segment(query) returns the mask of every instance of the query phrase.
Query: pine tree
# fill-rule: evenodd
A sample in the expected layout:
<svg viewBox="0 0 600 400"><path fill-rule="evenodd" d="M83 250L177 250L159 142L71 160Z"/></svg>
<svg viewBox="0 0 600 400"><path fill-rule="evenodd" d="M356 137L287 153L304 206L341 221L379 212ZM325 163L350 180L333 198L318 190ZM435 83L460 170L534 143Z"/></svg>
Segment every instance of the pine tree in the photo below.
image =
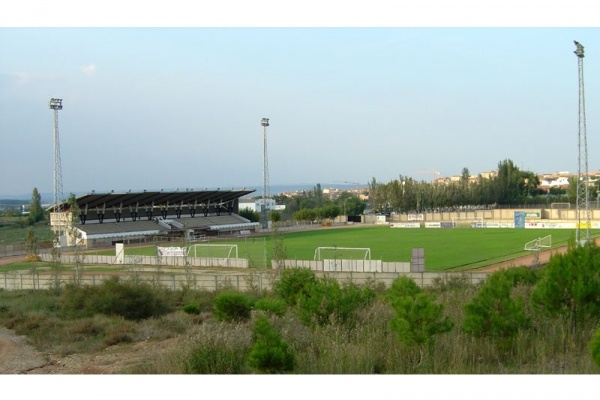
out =
<svg viewBox="0 0 600 400"><path fill-rule="evenodd" d="M36 188L33 188L32 195L30 205L30 209L28 219L29 224L32 225L44 219L44 211L41 204L41 196Z"/></svg>

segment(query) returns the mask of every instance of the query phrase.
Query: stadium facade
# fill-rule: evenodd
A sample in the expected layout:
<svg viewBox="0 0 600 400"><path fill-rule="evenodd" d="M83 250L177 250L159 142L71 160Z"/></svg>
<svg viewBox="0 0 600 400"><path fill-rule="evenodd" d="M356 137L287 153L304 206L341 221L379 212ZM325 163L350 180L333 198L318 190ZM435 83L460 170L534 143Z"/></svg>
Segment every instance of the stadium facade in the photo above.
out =
<svg viewBox="0 0 600 400"><path fill-rule="evenodd" d="M240 198L254 192L256 190L208 190L198 191L189 189L184 191L151 191L116 193L88 193L75 198L75 205L71 205L68 201L61 204L62 212L54 212L56 206L49 207L52 231L60 233L61 245L71 246L76 243L89 248L110 246L119 243L135 244L156 241L193 240L208 236L247 234L255 231L260 225L238 215Z"/></svg>

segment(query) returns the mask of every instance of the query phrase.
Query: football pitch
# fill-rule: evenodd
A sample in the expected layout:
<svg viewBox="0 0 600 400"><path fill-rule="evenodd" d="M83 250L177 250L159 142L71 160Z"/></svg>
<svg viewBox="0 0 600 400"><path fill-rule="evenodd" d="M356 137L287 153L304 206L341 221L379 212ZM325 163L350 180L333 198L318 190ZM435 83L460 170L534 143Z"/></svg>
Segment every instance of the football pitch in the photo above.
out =
<svg viewBox="0 0 600 400"><path fill-rule="evenodd" d="M533 240L551 235L552 248L565 246L574 238L575 230L557 229L462 228L446 229L393 229L386 226L370 226L338 229L332 228L282 233L283 243L288 259L313 260L317 247L356 248L370 248L371 260L381 260L385 262L410 262L413 248L424 248L426 271L466 270L485 266L531 254L531 251L524 250L525 244ZM266 257L269 266L272 255L272 235L242 238L212 239L210 243L237 244L240 258L249 258L254 266L264 266ZM135 254L156 255L156 247L142 248L129 248L125 247L126 254ZM592 236L597 237L600 233L592 230ZM213 251L213 257L221 257ZM357 258L358 252L352 257Z"/></svg>

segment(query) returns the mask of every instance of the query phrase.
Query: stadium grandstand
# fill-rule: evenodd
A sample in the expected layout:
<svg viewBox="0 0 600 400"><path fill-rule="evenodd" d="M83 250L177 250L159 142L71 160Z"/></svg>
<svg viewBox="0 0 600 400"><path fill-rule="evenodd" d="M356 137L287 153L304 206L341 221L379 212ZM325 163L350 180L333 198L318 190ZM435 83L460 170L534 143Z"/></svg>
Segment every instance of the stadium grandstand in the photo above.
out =
<svg viewBox="0 0 600 400"><path fill-rule="evenodd" d="M64 201L60 206L61 212L55 212L55 205L49 208L52 231L62 232L61 245L72 246L76 237L79 243L89 248L109 246L119 242L129 244L187 239L193 241L209 236L232 235L255 231L259 225L238 215L240 198L254 192L256 190L211 190L197 191L188 189L184 191L152 191L117 193L89 193L76 197L77 216L71 216L71 205ZM64 231L75 233L65 235Z"/></svg>

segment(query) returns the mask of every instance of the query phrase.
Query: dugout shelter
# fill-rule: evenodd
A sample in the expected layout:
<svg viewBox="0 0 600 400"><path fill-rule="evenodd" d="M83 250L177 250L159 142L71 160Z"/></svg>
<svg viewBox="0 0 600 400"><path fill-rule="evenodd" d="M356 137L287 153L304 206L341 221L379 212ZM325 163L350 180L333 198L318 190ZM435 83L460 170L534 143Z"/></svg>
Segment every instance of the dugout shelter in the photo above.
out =
<svg viewBox="0 0 600 400"><path fill-rule="evenodd" d="M256 230L260 224L247 220L239 215L239 199L256 190L188 190L182 191L151 191L116 193L99 193L93 192L75 197L76 206L73 210L68 201L60 204L62 212L55 212L55 206L50 208L52 230L61 232L65 236L62 240L67 246L75 244L75 240L89 248L113 245L117 243L144 243L154 241L166 241L188 239L192 241L207 236L229 235Z"/></svg>

